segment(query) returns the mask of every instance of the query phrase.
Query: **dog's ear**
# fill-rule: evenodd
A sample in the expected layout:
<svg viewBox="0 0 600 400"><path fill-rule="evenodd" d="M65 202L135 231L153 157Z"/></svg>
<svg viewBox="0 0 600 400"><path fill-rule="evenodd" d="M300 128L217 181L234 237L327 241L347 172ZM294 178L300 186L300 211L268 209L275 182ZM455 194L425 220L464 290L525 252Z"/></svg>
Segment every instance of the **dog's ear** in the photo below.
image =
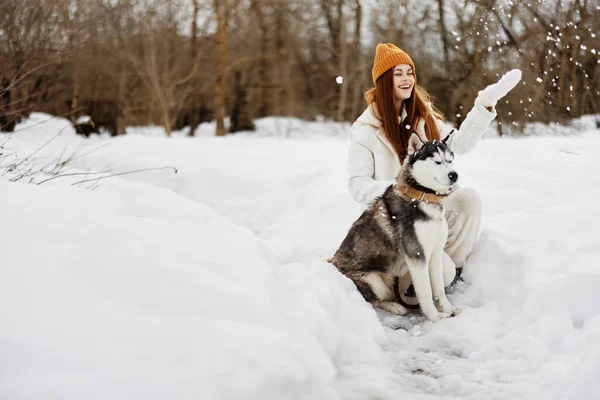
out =
<svg viewBox="0 0 600 400"><path fill-rule="evenodd" d="M447 144L447 142L450 137L455 131L455 129L452 129L450 133L442 140L442 143Z"/></svg>
<svg viewBox="0 0 600 400"><path fill-rule="evenodd" d="M408 147L407 151L408 155L411 155L415 153L421 149L424 144L424 143L416 132L413 132L410 137L408 143Z"/></svg>

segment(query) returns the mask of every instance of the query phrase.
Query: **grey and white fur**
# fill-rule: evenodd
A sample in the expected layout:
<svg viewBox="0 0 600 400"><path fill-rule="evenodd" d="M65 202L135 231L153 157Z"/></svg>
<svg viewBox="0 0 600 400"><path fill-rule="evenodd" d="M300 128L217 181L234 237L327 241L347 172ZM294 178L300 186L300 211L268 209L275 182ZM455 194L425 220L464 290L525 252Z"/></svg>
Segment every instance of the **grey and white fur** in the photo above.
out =
<svg viewBox="0 0 600 400"><path fill-rule="evenodd" d="M397 184L409 186L420 191L444 196L450 193L458 178L453 163L454 156L444 140L423 142L415 132L409 138L407 154L395 184L390 186L383 195L374 200L353 225L331 261L341 272L353 281L365 300L373 305L395 314L403 315L408 311L395 300L394 281L398 277L402 291L412 281L422 312L433 322L460 312L446 298L443 276L442 255L448 234L448 227L444 215L443 202L438 204L412 199L398 189Z"/></svg>

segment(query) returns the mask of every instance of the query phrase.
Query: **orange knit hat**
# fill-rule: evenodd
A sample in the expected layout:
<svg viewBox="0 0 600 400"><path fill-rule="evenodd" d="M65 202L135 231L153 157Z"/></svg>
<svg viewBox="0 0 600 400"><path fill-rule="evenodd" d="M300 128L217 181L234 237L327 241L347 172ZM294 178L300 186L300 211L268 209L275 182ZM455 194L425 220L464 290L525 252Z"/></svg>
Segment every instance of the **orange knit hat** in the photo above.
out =
<svg viewBox="0 0 600 400"><path fill-rule="evenodd" d="M416 80L416 73L414 63L408 54L393 44L388 43L386 44L379 44L377 45L372 73L373 83L376 84L377 79L390 68L400 64L406 64L412 67L415 78Z"/></svg>

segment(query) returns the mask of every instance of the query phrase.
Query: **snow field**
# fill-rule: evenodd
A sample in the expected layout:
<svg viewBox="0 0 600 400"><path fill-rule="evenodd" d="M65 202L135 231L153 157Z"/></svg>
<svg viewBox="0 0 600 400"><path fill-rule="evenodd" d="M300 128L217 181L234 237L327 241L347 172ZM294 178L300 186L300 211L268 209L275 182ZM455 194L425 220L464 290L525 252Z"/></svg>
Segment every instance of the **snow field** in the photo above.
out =
<svg viewBox="0 0 600 400"><path fill-rule="evenodd" d="M98 171L107 168L120 171L167 166L177 167L177 174L164 170L142 172L71 187L80 177L64 177L38 186L1 181L0 213L2 253L0 284L0 351L0 399L118 398L299 399L392 399L404 394L414 399L452 398L473 399L599 399L600 313L600 252L597 243L599 140L598 130L583 131L581 136L483 139L472 153L456 159L461 185L477 188L484 203L484 232L465 270L465 282L449 298L464 310L458 317L433 324L418 315L397 317L370 309L347 279L326 263L361 210L347 195L345 165L348 145L343 128L292 121L260 120L258 135L185 138L183 133L167 139L141 130L119 138L93 137L86 142L67 129L35 156L35 163L50 162L65 149L97 149L74 162L74 169ZM64 128L64 120L44 121L46 117L37 113L4 147L28 155ZM286 136L268 127L276 123L293 127Z"/></svg>

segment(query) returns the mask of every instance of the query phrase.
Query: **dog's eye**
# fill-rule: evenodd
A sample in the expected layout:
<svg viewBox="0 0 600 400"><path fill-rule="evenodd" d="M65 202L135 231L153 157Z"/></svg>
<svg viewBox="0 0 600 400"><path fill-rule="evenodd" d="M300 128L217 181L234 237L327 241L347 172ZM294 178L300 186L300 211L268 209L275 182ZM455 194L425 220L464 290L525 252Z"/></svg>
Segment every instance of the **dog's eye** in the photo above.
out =
<svg viewBox="0 0 600 400"><path fill-rule="evenodd" d="M443 163L440 161L435 161L436 164L440 165Z"/></svg>

